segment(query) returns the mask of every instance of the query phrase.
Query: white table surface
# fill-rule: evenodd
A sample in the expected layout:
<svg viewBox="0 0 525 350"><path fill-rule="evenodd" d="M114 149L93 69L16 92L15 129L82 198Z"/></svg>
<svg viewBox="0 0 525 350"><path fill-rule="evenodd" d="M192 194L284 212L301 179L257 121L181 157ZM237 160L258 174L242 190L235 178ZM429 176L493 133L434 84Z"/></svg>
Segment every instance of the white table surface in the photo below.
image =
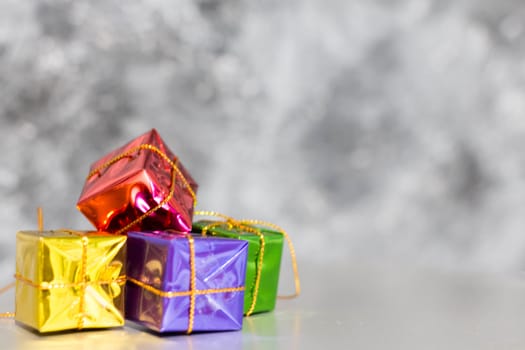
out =
<svg viewBox="0 0 525 350"><path fill-rule="evenodd" d="M347 266L326 268L302 266L303 295L294 301L279 301L276 311L245 318L242 331L204 334L159 336L143 331L131 324L121 329L77 332L40 336L16 325L13 320L0 320L0 348L5 349L154 349L340 349L499 349L525 349L525 278L519 275L509 276L461 272L450 272L385 265L351 264ZM11 302L9 293L0 297L2 308Z"/></svg>

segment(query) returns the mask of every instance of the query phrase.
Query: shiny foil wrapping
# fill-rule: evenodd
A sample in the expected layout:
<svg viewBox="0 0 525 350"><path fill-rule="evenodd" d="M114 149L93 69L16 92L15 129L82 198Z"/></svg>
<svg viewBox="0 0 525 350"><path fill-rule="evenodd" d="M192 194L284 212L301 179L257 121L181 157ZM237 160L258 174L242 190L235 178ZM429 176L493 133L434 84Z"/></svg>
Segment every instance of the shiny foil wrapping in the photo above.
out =
<svg viewBox="0 0 525 350"><path fill-rule="evenodd" d="M129 278L138 280L157 291L168 292L184 292L190 289L191 281L189 244L186 235L179 234L128 232L128 258L127 273ZM247 243L239 240L198 236L194 235L194 259L196 275L195 281L197 290L201 291L217 289L244 287L245 281L247 250ZM164 297L132 282L128 281L126 292L126 318L139 323L157 332L186 332L189 326L190 296ZM238 330L242 328L244 288L239 291L196 295L192 331L211 331Z"/></svg>
<svg viewBox="0 0 525 350"><path fill-rule="evenodd" d="M273 310L275 306L277 295L281 261L284 237L281 233L271 230L260 228L261 233L263 233L265 246L264 251L259 286L257 294L255 292L255 282L261 242L259 236L251 232L247 232L234 228L229 229L224 226L209 226L208 235L212 235L216 237L222 237L233 238L249 242L247 267L246 272L246 283L244 309L245 314L250 310L255 294L256 296L256 302L252 313L264 312ZM194 223L192 228L196 232L201 232L203 228L211 224L216 223L215 221L202 220Z"/></svg>
<svg viewBox="0 0 525 350"><path fill-rule="evenodd" d="M98 232L58 231L21 231L17 233L16 244L16 266L15 317L16 321L42 333L78 329L119 327L124 325L124 300L126 249L126 237Z"/></svg>
<svg viewBox="0 0 525 350"><path fill-rule="evenodd" d="M141 149L108 166L104 167L109 161L141 145L151 145L156 147L175 163L195 194L199 186L163 141L156 130L152 129L123 146L106 155L92 165L90 172L103 167L100 171L87 179L77 204L77 208L91 221L98 230L110 232L116 232L158 205L170 194L173 167L158 154L149 150ZM177 175L173 196L163 206L129 229L143 232L143 230L172 229L182 232L190 232L195 198Z"/></svg>

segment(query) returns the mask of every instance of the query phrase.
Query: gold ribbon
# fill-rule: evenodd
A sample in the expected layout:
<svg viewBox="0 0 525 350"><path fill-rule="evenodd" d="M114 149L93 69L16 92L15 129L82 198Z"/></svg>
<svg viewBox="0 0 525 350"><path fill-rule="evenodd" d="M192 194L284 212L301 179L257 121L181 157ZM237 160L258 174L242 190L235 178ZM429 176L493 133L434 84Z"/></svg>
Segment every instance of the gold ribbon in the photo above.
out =
<svg viewBox="0 0 525 350"><path fill-rule="evenodd" d="M78 322L77 327L79 330L84 328L84 322L87 315L85 312L85 290L90 285L109 285L115 283L121 285L125 284L127 279L125 275L112 280L86 281L85 262L84 258L81 267L81 271L83 278L83 282L63 283L52 283L48 282L36 283L26 278L19 274L15 274L14 276L16 280L41 290L47 290L80 287L79 303ZM83 248L87 243L87 239L81 243L83 243ZM11 315L12 318L15 313L5 313Z"/></svg>
<svg viewBox="0 0 525 350"><path fill-rule="evenodd" d="M195 304L196 294L195 295L196 287L196 283L195 260L194 238L191 235L187 235L188 242L189 246L190 256L190 304L188 326L186 334L190 334L192 332L194 323Z"/></svg>
<svg viewBox="0 0 525 350"><path fill-rule="evenodd" d="M19 274L15 274L14 277L17 280L31 286L41 290L47 290L67 288L80 287L86 287L90 285L109 285L117 282L120 286L126 282L127 278L124 274L115 279L109 280L89 281L66 283L50 282L46 282L36 283L26 278ZM14 287L14 281L13 284Z"/></svg>
<svg viewBox="0 0 525 350"><path fill-rule="evenodd" d="M202 230L202 235L206 235L209 230L214 227L226 225L227 229L237 228L243 231L253 233L259 236L260 242L259 254L255 282L253 290L252 302L249 309L246 313L246 316L251 315L254 311L257 300L259 290L265 246L264 235L261 230L253 225L256 225L270 228L282 234L286 240L292 261L292 266L294 275L295 293L291 295L279 296L277 297L281 299L289 299L296 298L301 292L300 280L299 276L295 249L287 232L279 226L269 222L258 220L251 220L247 219L239 220L234 219L226 215L212 211L196 211L194 215L218 217L224 220L207 225Z"/></svg>
<svg viewBox="0 0 525 350"><path fill-rule="evenodd" d="M131 157L132 154L141 150L147 150L155 153L165 160L172 168L171 177L171 184L169 193L165 198L154 207L150 209L127 225L115 232L115 234L121 234L125 232L165 205L173 198L176 186L176 180L177 174L181 179L184 186L189 192L193 200L193 206L195 207L197 203L196 195L177 165L178 160L172 161L164 152L154 145L148 144L141 144L122 153L116 156L90 172L85 180L88 180L96 174L100 174L101 171L106 168L125 158Z"/></svg>
<svg viewBox="0 0 525 350"><path fill-rule="evenodd" d="M218 293L237 292L242 291L246 288L244 286L218 289L213 289L197 290L196 285L195 253L194 244L194 239L190 234L186 235L188 240L190 259L190 276L189 291L163 291L156 288L132 277L127 277L127 280L148 291L158 296L166 298L172 298L184 296L190 296L190 302L188 322L188 326L186 332L188 334L192 333L194 324L195 304L196 295L201 295Z"/></svg>
<svg viewBox="0 0 525 350"><path fill-rule="evenodd" d="M79 306L79 316L77 328L81 330L84 326L85 317L87 316L85 312L85 295L87 278L86 274L87 256L88 237L82 235L81 239L82 247L81 271L80 273L82 277L82 281L80 285Z"/></svg>

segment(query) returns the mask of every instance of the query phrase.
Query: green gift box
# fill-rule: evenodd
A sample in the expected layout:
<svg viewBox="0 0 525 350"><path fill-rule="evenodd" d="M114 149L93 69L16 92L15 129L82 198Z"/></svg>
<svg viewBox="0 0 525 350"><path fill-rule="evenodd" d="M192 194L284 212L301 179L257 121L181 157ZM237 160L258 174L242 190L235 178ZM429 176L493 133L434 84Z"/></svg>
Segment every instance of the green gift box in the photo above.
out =
<svg viewBox="0 0 525 350"><path fill-rule="evenodd" d="M204 220L193 222L193 231L217 236L244 240L249 242L246 275L246 285L244 301L244 315L274 310L276 302L283 245L284 237L281 232L242 223L236 223ZM260 265L261 256L262 254L262 265Z"/></svg>

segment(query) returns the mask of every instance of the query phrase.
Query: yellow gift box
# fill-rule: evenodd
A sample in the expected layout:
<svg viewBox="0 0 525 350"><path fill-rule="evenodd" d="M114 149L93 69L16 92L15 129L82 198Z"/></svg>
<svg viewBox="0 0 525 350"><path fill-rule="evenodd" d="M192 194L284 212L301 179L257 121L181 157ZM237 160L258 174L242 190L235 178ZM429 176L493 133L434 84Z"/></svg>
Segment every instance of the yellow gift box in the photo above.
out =
<svg viewBox="0 0 525 350"><path fill-rule="evenodd" d="M64 230L54 231L21 231L17 233L16 244L16 267L15 320L42 333L76 329L104 328L124 326L124 294L122 290L125 286L126 236L118 236L100 232L91 232Z"/></svg>

